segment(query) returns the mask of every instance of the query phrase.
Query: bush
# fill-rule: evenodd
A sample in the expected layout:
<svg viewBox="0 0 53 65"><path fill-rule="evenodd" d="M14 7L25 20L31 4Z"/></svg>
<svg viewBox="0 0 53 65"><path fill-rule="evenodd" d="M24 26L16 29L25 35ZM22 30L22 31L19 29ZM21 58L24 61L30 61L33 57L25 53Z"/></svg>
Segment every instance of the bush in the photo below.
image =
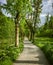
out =
<svg viewBox="0 0 53 65"><path fill-rule="evenodd" d="M49 61L51 65L53 65L53 38L45 38L41 37L43 38L40 37L35 39L35 43L34 44L36 43L37 47L38 45L44 53L47 58Z"/></svg>
<svg viewBox="0 0 53 65"><path fill-rule="evenodd" d="M12 65L12 61L8 58L10 57L6 58L6 59L2 61L1 59L0 64L1 65Z"/></svg>
<svg viewBox="0 0 53 65"><path fill-rule="evenodd" d="M5 48L6 49L1 48L3 49L0 49L0 65L11 65L12 63L12 61L16 60L16 59L23 50L23 43L21 41L20 44L19 48L14 46L10 46Z"/></svg>
<svg viewBox="0 0 53 65"><path fill-rule="evenodd" d="M53 50L51 44L46 44L48 45L44 45L43 49L42 49L44 52L46 56L52 65L53 63Z"/></svg>
<svg viewBox="0 0 53 65"><path fill-rule="evenodd" d="M49 29L45 30L37 34L37 37L51 37L52 39L53 35L53 29Z"/></svg>
<svg viewBox="0 0 53 65"><path fill-rule="evenodd" d="M5 17L0 11L1 16L0 14L0 65L11 65L11 62L15 60L19 54L19 52L20 54L23 49L23 43L21 39L20 40L20 44L19 48L18 48L14 46L15 42L15 23L12 21L14 20L8 17ZM21 44L21 42L22 42L22 43ZM10 45L11 45L11 46L10 47Z"/></svg>

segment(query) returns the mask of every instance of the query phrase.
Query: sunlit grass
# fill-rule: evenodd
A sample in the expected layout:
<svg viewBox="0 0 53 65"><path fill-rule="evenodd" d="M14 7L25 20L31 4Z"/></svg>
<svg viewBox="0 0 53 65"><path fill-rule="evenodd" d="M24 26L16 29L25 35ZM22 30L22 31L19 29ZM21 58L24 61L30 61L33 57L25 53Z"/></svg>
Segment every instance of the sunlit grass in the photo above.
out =
<svg viewBox="0 0 53 65"><path fill-rule="evenodd" d="M35 38L35 43L34 44L41 48L41 49L44 53L47 58L52 65L53 63L53 38L40 37L38 38L39 37Z"/></svg>

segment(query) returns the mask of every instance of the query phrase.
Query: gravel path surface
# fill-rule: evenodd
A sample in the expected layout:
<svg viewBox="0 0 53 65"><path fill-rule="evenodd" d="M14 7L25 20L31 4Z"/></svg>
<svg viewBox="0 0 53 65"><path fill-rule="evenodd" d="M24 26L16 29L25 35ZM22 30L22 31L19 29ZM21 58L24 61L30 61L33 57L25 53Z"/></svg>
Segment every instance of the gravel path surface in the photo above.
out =
<svg viewBox="0 0 53 65"><path fill-rule="evenodd" d="M20 55L18 59L16 59L16 61L12 64L15 65L49 65L49 64L45 57L43 53L41 50L39 50L41 49L36 46L32 44L31 43L31 42L26 39L24 41L24 49L22 53Z"/></svg>

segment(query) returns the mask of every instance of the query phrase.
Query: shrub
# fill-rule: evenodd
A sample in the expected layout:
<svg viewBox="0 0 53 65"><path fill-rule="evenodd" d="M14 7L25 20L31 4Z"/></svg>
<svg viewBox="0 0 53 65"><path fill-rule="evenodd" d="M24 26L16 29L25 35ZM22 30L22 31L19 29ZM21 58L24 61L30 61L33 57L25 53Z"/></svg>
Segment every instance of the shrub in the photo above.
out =
<svg viewBox="0 0 53 65"><path fill-rule="evenodd" d="M49 61L51 65L53 65L53 43L52 42L53 38L36 38L35 42L37 46L39 46L42 50Z"/></svg>
<svg viewBox="0 0 53 65"><path fill-rule="evenodd" d="M0 64L1 65L12 65L12 61L8 58L10 57L6 58L6 59L2 61L1 59Z"/></svg>

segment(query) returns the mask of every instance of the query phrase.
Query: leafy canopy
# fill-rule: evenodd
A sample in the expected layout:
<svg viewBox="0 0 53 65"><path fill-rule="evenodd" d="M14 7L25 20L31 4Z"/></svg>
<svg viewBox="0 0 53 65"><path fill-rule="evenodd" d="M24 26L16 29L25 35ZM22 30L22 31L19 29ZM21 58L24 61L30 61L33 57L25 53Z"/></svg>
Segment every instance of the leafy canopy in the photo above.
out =
<svg viewBox="0 0 53 65"><path fill-rule="evenodd" d="M11 14L11 15L15 17L18 12L20 16L26 15L27 12L31 10L31 4L29 0L6 0L7 4L3 4L2 7L4 9L6 9L6 12Z"/></svg>

